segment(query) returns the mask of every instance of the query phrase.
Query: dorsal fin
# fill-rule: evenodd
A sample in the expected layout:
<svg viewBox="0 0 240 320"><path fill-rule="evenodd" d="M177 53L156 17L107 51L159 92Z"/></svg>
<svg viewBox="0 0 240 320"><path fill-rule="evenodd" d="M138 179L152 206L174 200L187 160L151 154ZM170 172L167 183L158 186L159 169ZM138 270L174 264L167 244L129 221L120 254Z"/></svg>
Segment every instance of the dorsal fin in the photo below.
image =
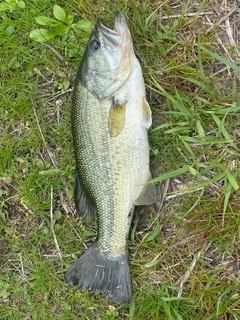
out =
<svg viewBox="0 0 240 320"><path fill-rule="evenodd" d="M77 215L81 217L81 219L87 222L91 222L95 221L96 217L96 211L95 206L92 201L81 180L78 171L76 173L75 182L74 193L74 197Z"/></svg>

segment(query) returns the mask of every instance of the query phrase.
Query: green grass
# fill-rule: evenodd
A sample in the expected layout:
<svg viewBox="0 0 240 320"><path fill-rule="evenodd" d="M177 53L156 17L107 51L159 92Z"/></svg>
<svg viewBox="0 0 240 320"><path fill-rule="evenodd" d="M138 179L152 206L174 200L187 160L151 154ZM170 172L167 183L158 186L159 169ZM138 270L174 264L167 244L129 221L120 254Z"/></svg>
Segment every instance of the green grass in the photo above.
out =
<svg viewBox="0 0 240 320"><path fill-rule="evenodd" d="M8 0L0 3L0 32L3 36L0 40L0 180L0 319L205 319L240 319L239 278L240 197L239 193L240 177L240 118L239 69L236 49L229 45L224 20L220 23L213 8L217 9L221 17L226 17L226 13L216 0L203 1L198 5L179 0L159 3L148 1L102 1L96 6L94 1L66 1L50 2L45 0L31 1ZM90 30L99 15L105 23L112 25L115 12L119 9L126 13L133 37L136 53L141 63L146 83L148 100L153 112L153 125L149 133L151 152L151 164L156 184L170 178L170 187L161 211L156 207L138 209L129 240L129 247L134 297L129 305L114 306L99 294L68 287L63 278L64 272L91 243L96 235L96 225L83 224L74 214L73 194L74 174L74 161L70 123L71 90L77 69L89 36ZM235 29L233 35L237 38L238 12L234 11L229 19ZM36 29L44 29L45 42ZM53 228L60 251L59 256L54 239ZM181 281L188 270L185 281Z"/></svg>

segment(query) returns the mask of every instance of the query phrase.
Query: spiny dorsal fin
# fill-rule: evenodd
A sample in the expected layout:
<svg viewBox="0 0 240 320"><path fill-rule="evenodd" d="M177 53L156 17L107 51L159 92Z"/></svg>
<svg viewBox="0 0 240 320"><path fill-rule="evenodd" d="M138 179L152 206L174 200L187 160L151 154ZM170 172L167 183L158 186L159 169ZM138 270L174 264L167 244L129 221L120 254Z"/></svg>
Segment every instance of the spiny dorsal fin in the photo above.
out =
<svg viewBox="0 0 240 320"><path fill-rule="evenodd" d="M116 104L113 98L113 103L110 110L109 114L108 125L109 133L111 137L116 137L121 133L124 128L126 120L126 103L124 103L120 105Z"/></svg>

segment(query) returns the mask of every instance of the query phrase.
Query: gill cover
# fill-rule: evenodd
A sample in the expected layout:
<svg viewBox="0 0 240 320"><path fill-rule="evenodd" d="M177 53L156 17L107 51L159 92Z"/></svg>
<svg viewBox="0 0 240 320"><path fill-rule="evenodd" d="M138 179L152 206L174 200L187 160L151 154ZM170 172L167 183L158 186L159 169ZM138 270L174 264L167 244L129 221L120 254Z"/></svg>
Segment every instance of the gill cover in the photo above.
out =
<svg viewBox="0 0 240 320"><path fill-rule="evenodd" d="M92 33L83 57L78 73L77 77L79 77L83 85L100 99L104 99L107 97L111 97L117 90L121 88L128 78L131 72L131 67L133 63L134 56L131 35L128 28L124 15L120 13L118 13L115 18L113 30L104 25L99 18Z"/></svg>

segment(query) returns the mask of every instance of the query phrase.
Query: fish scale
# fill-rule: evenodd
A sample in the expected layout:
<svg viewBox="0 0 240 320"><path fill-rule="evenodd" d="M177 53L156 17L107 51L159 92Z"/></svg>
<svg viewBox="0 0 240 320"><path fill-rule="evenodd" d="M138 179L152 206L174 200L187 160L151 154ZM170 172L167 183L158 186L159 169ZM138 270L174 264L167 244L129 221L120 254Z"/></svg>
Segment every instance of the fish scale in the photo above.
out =
<svg viewBox="0 0 240 320"><path fill-rule="evenodd" d="M98 235L97 240L70 268L64 276L70 285L74 285L94 291L99 291L115 303L129 302L132 296L131 281L127 247L127 242L134 206L154 203L155 191L153 184L146 184L151 177L149 169L149 151L147 131L151 123L151 111L145 98L145 88L140 65L133 51L131 36L124 16L119 12L115 19L115 27L113 31L98 21L91 36L77 75L74 88L72 111L72 128L76 162L75 200L77 212L85 221L94 221L96 215L98 220Z"/></svg>
<svg viewBox="0 0 240 320"><path fill-rule="evenodd" d="M83 181L86 185L89 192L96 201L97 213L99 220L99 230L98 241L104 251L114 252L109 239L115 237L118 243L124 243L123 250L125 250L126 244L126 234L128 233L129 223L128 213L130 212L133 206L134 194L132 201L128 198L131 193L135 183L134 178L134 170L129 170L133 158L137 152L133 149L131 141L126 142L127 132L113 141L108 134L108 128L107 121L109 112L111 105L111 100L105 101L100 104L98 100L87 90L79 83L77 85L78 89L75 93L79 96L75 98L77 102L72 114L74 118L73 122L79 119L85 119L81 126L77 125L73 125L73 134L77 138L74 144L80 146L76 151L81 175L85 175ZM88 104L86 108L78 108L87 100ZM134 139L131 131L129 139ZM94 112L91 112L91 106L94 106ZM121 179L121 177L126 177L126 179ZM121 158L116 157L119 154ZM126 156L122 157L123 153Z"/></svg>

